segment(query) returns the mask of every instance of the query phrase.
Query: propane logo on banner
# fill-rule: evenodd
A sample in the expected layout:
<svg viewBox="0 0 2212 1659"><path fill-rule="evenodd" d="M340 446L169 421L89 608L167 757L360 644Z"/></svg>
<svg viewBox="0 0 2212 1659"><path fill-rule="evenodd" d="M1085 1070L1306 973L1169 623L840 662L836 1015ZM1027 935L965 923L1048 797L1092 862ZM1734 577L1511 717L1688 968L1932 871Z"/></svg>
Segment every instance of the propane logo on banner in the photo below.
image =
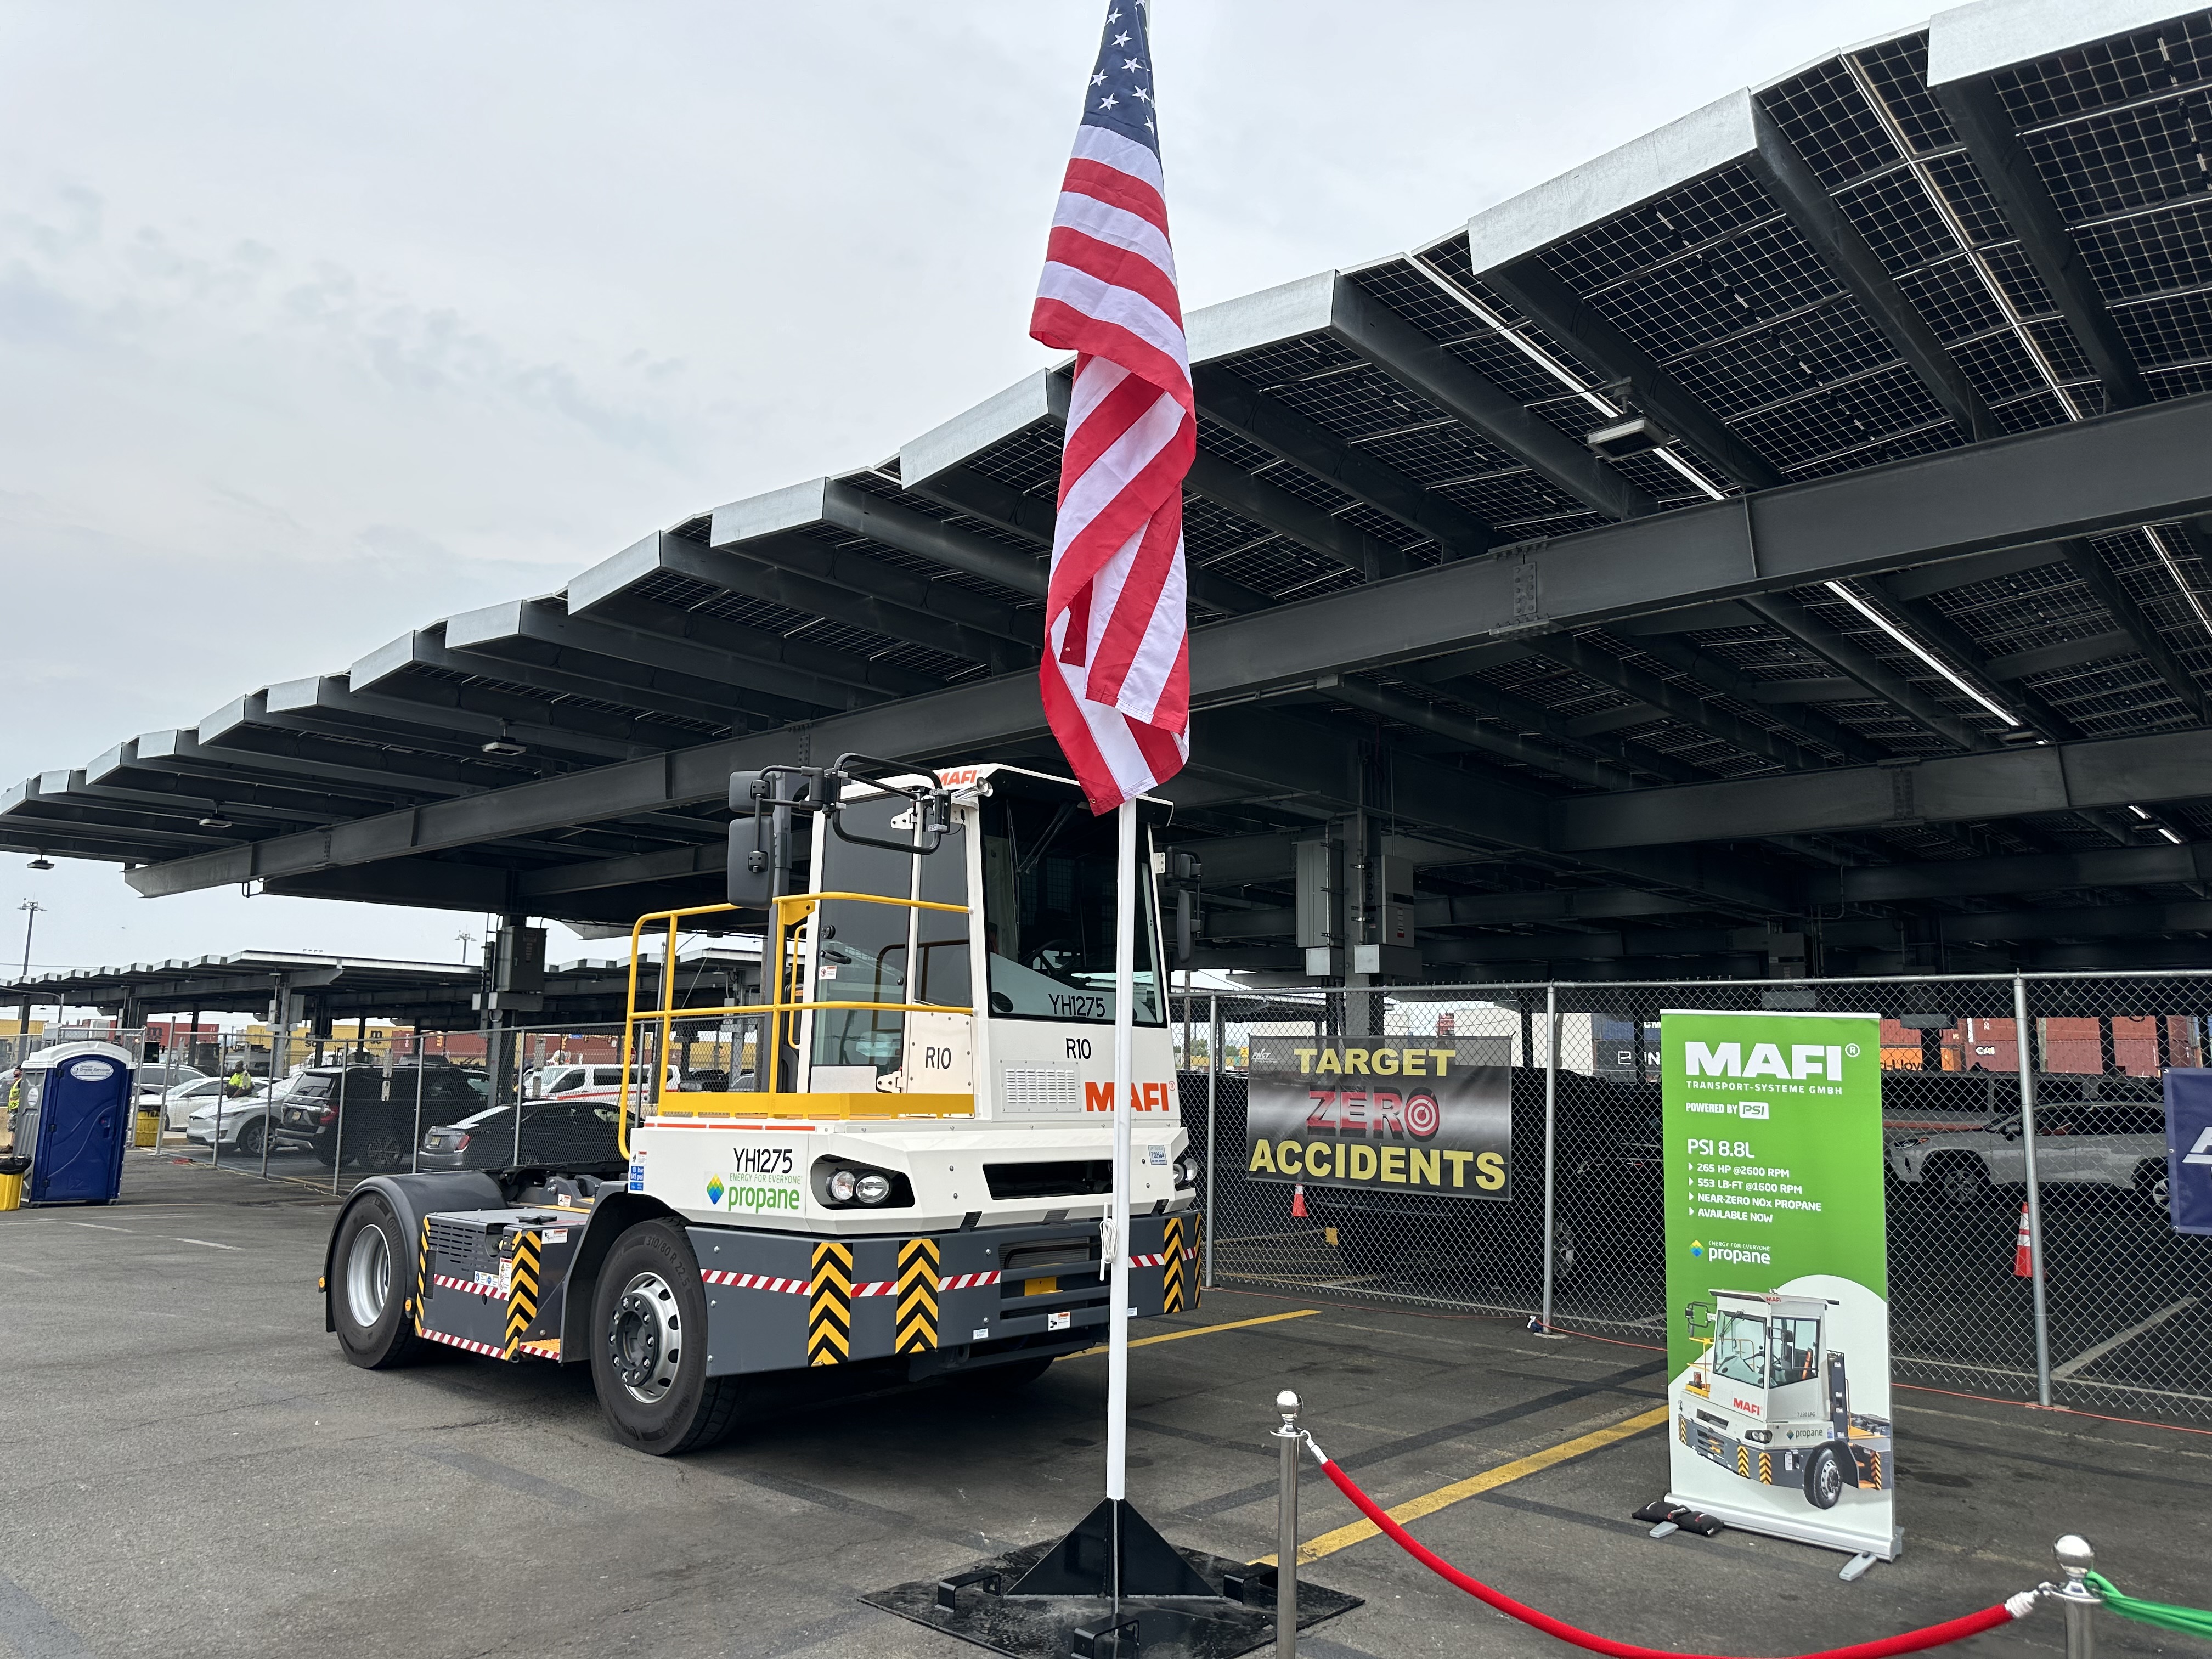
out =
<svg viewBox="0 0 2212 1659"><path fill-rule="evenodd" d="M1893 1559L1896 1547L1878 1015L1768 1012L1665 1012L1661 1022L1671 1443L1669 1499L1746 1529Z"/></svg>
<svg viewBox="0 0 2212 1659"><path fill-rule="evenodd" d="M1246 1154L1247 1173L1254 1179L1504 1200L1511 1197L1511 1084L1510 1038L1254 1036L1251 1042Z"/></svg>

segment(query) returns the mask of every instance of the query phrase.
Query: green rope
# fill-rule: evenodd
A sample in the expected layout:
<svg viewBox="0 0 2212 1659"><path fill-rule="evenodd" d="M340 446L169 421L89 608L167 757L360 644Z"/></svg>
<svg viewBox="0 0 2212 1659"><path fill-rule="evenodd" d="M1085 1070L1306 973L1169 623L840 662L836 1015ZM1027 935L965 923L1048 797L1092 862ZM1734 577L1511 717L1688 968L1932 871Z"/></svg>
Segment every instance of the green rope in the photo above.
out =
<svg viewBox="0 0 2212 1659"><path fill-rule="evenodd" d="M2149 1625L2212 1640L2212 1612L2142 1600L2124 1595L2107 1578L2093 1570L2086 1575L2087 1583L2100 1594L2105 1607L2119 1614Z"/></svg>

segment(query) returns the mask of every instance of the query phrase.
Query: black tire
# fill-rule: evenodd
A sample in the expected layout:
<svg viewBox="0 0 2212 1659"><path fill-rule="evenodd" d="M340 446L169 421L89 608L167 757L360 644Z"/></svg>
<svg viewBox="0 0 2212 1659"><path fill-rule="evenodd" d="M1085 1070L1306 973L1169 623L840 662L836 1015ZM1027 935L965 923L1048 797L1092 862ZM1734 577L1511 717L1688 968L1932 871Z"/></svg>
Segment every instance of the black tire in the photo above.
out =
<svg viewBox="0 0 2212 1659"><path fill-rule="evenodd" d="M235 1136L235 1149L239 1154L247 1157L258 1157L262 1151L265 1133L263 1122L256 1120L240 1126Z"/></svg>
<svg viewBox="0 0 2212 1659"><path fill-rule="evenodd" d="M1937 1159L1923 1175L1923 1181L1929 1182L1954 1209L1970 1210L1985 1206L1992 1190L1985 1166L1978 1158L1954 1153Z"/></svg>
<svg viewBox="0 0 2212 1659"><path fill-rule="evenodd" d="M2146 1160L2137 1167L2134 1184L2135 1191L2142 1201L2156 1217L2162 1218L2170 1216L2170 1169L2165 1160Z"/></svg>
<svg viewBox="0 0 2212 1659"><path fill-rule="evenodd" d="M414 1331L410 1306L416 1284L415 1255L396 1212L382 1194L371 1191L350 1206L338 1231L326 1291L334 1327L348 1361L367 1369L382 1369L406 1363L422 1346Z"/></svg>
<svg viewBox="0 0 2212 1659"><path fill-rule="evenodd" d="M1814 1449L1807 1460L1804 1474L1804 1491L1807 1500L1814 1508L1824 1510L1835 1508L1845 1483L1838 1452L1833 1445L1822 1445Z"/></svg>
<svg viewBox="0 0 2212 1659"><path fill-rule="evenodd" d="M1004 1393L1018 1390L1039 1380L1049 1371L1055 1356L1047 1356L991 1364L966 1374L969 1386L979 1391Z"/></svg>
<svg viewBox="0 0 2212 1659"><path fill-rule="evenodd" d="M670 1221L658 1220L635 1224L617 1239L600 1269L593 1296L590 1367L603 1414L617 1436L636 1449L655 1455L672 1455L705 1448L722 1437L734 1424L744 1393L743 1378L707 1376L707 1303L695 1255L682 1228Z"/></svg>
<svg viewBox="0 0 2212 1659"><path fill-rule="evenodd" d="M408 1162L406 1140L396 1130L386 1126L378 1126L362 1132L355 1146L349 1150L348 1161L374 1172L390 1172L404 1167Z"/></svg>

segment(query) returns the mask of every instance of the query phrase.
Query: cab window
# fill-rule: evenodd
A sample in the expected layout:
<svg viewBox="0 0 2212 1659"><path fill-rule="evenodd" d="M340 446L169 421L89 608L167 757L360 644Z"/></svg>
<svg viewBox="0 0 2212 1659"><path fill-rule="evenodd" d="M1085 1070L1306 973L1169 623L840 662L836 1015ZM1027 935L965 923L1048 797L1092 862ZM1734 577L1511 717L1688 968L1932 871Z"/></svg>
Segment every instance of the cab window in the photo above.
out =
<svg viewBox="0 0 2212 1659"><path fill-rule="evenodd" d="M984 913L991 1012L997 1016L1109 1024L1114 1020L1116 825L1114 817L1093 817L1079 797L1057 790L1034 797L1018 793L1017 783L995 793L982 805ZM1164 1024L1157 969L1158 941L1150 878L1134 870L1137 879L1133 1021L1147 1026ZM1139 838L1139 866L1146 858L1146 838Z"/></svg>
<svg viewBox="0 0 2212 1659"><path fill-rule="evenodd" d="M1778 1388L1816 1378L1820 1364L1820 1325L1817 1318L1778 1316L1770 1322L1770 1386Z"/></svg>

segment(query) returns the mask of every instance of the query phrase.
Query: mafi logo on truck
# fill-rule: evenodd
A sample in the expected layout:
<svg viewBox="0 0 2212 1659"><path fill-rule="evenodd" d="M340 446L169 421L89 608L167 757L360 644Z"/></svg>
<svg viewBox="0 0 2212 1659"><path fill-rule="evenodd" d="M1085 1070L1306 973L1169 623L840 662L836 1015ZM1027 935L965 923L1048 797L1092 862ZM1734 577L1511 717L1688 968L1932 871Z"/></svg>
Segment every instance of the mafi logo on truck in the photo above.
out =
<svg viewBox="0 0 2212 1659"><path fill-rule="evenodd" d="M1130 1104L1133 1111L1170 1110L1169 1090L1165 1083L1149 1082L1130 1085ZM1111 1112L1113 1109L1111 1082L1085 1081L1085 1110L1093 1112Z"/></svg>
<svg viewBox="0 0 2212 1659"><path fill-rule="evenodd" d="M1758 1404L1731 1395L1729 1403L1734 1408L1755 1417L1762 1414L1762 1407Z"/></svg>

